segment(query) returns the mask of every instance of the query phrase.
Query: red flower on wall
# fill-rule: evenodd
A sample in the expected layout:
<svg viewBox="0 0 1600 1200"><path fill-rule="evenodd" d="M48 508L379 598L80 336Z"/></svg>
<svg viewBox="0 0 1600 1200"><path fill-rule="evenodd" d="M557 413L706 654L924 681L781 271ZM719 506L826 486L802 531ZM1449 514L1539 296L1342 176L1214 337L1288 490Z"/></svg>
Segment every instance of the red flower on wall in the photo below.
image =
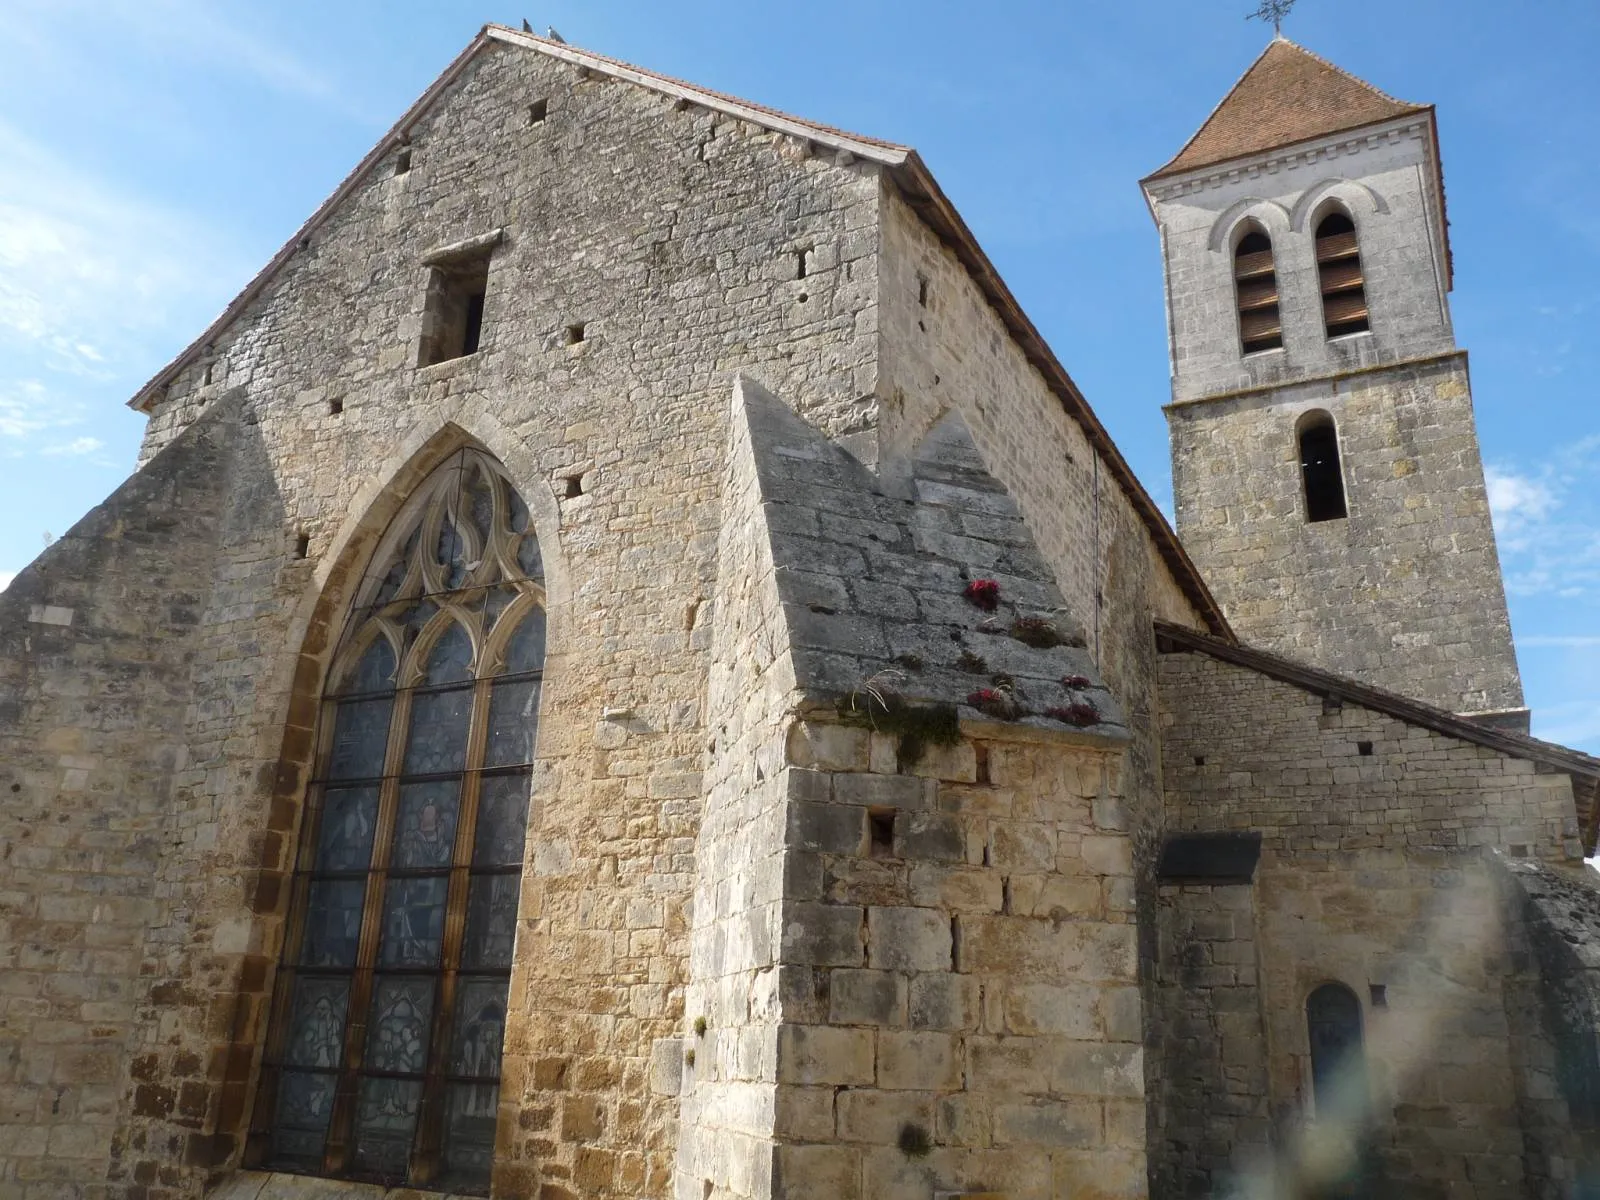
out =
<svg viewBox="0 0 1600 1200"><path fill-rule="evenodd" d="M1092 680L1082 675L1068 675L1061 679L1062 686L1072 690L1083 690L1093 686Z"/></svg>
<svg viewBox="0 0 1600 1200"><path fill-rule="evenodd" d="M1067 706L1048 709L1046 715L1060 722L1082 728L1100 723L1101 717L1094 705L1083 702L1077 702Z"/></svg>
<svg viewBox="0 0 1600 1200"><path fill-rule="evenodd" d="M977 579L969 582L964 591L966 599L980 609L991 612L998 608L1000 589L997 581L990 579Z"/></svg>

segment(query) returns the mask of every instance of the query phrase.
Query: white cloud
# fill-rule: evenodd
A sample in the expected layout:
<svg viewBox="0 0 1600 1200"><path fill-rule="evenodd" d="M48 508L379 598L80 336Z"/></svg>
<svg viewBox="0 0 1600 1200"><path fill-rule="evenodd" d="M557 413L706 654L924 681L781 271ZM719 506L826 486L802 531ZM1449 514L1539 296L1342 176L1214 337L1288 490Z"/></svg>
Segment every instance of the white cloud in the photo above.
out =
<svg viewBox="0 0 1600 1200"><path fill-rule="evenodd" d="M220 303L218 280L247 277L222 239L181 213L156 206L109 183L76 170L8 124L0 123L0 264L0 440L8 457L34 452L52 430L83 423L86 396L98 390L133 387L157 357L150 348L179 345L199 318ZM51 448L54 454L83 454L101 448L97 439L81 439Z"/></svg>
<svg viewBox="0 0 1600 1200"><path fill-rule="evenodd" d="M90 437L79 437L68 443L49 446L40 450L41 454L51 456L79 456L93 453L103 448L105 443L98 438Z"/></svg>
<svg viewBox="0 0 1600 1200"><path fill-rule="evenodd" d="M1490 464L1486 467L1485 476L1508 591L1517 595L1553 595L1569 600L1600 592L1600 510L1595 501L1600 492L1600 434L1588 436L1562 448L1531 471Z"/></svg>
<svg viewBox="0 0 1600 1200"><path fill-rule="evenodd" d="M0 592L5 591L16 576L17 572L0 571Z"/></svg>

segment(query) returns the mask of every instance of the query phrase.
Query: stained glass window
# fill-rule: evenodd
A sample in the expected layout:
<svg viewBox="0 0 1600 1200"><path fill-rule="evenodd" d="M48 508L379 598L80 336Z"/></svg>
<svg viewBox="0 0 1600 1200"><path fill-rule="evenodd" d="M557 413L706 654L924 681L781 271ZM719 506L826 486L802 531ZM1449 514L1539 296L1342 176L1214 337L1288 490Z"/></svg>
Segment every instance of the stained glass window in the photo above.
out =
<svg viewBox="0 0 1600 1200"><path fill-rule="evenodd" d="M361 586L328 680L316 776L308 791L292 908L251 1141L253 1163L279 1169L465 1192L487 1192L498 1108L500 1068L545 644L541 559L524 504L493 460L467 449L428 477L387 533Z"/></svg>

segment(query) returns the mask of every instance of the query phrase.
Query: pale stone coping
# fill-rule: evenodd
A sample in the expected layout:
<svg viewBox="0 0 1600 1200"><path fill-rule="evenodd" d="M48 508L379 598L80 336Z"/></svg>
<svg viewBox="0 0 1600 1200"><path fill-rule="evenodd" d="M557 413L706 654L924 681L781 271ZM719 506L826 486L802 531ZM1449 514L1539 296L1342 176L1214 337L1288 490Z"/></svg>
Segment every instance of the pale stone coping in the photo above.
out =
<svg viewBox="0 0 1600 1200"><path fill-rule="evenodd" d="M532 34L497 25L487 25L483 31L488 38L530 49L606 75L625 80L678 99L688 101L799 139L820 144L888 166L898 166L906 161L910 153L908 149L865 140L746 103Z"/></svg>
<svg viewBox="0 0 1600 1200"><path fill-rule="evenodd" d="M1352 367L1335 371L1253 385L1186 399L1172 401L1162 406L1165 413L1190 407L1312 384L1341 381L1377 372L1446 362L1455 359L1468 360L1468 350L1461 348Z"/></svg>
<svg viewBox="0 0 1600 1200"><path fill-rule="evenodd" d="M446 1193L427 1191L404 1187L392 1187L305 1175L241 1170L226 1176L205 1193L207 1200L386 1200L466 1200Z"/></svg>
<svg viewBox="0 0 1600 1200"><path fill-rule="evenodd" d="M980 717L974 719L958 714L958 728L963 737L971 740L1066 746L1093 750L1108 754L1120 753L1132 739L1132 734L1120 726L1100 731L1064 726L1055 727L1026 723L1026 719L1009 721ZM796 720L819 725L833 725L845 728L861 728L873 733L869 726L859 726L840 720L836 706L817 700L809 700L791 710L791 716Z"/></svg>
<svg viewBox="0 0 1600 1200"><path fill-rule="evenodd" d="M477 256L499 245L504 240L504 227L497 227L485 233L433 248L421 257L422 264L428 266L447 265L458 260Z"/></svg>
<svg viewBox="0 0 1600 1200"><path fill-rule="evenodd" d="M28 621L32 623L66 627L72 624L74 616L73 608L51 605L31 605L29 611Z"/></svg>

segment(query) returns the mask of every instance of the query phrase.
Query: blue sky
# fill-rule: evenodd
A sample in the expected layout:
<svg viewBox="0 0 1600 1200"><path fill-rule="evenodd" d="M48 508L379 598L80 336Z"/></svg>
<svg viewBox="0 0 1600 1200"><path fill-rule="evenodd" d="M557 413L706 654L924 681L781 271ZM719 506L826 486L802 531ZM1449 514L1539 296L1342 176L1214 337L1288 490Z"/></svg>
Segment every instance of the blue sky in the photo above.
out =
<svg viewBox="0 0 1600 1200"><path fill-rule="evenodd" d="M915 144L1156 497L1171 510L1164 418L1168 379L1157 238L1135 182L1177 150L1267 41L1268 30L1242 18L1254 0L1153 0L1132 4L1000 0L981 7L944 0L814 0L798 5L718 0L516 0L352 0L242 4L216 0L6 0L0 8L0 512L0 584L107 493L131 470L143 422L123 402L213 317L486 20L556 26L570 42L843 127ZM1453 306L1459 340L1471 351L1476 405L1525 684L1537 734L1600 753L1600 411L1592 381L1600 376L1600 225L1590 199L1598 190L1600 4L1552 0L1538 7L1473 0L1302 0L1285 32L1396 96L1439 105L1457 272Z"/></svg>

